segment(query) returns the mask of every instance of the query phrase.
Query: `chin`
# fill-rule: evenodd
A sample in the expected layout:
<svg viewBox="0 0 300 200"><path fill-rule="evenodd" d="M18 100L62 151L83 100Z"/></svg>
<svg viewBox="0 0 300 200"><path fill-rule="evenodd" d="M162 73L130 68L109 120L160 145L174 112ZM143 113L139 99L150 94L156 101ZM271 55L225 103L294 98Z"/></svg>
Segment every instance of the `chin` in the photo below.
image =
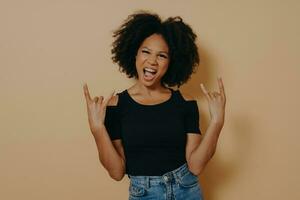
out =
<svg viewBox="0 0 300 200"><path fill-rule="evenodd" d="M152 87L159 84L160 83L157 83L155 79L151 81L147 81L139 79L138 80L139 82L146 87Z"/></svg>

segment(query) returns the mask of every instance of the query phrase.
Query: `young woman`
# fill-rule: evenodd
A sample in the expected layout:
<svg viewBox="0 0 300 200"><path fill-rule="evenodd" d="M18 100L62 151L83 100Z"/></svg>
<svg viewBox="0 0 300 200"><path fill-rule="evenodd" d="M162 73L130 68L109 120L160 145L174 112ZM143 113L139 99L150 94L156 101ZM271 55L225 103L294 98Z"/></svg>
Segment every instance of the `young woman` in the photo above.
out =
<svg viewBox="0 0 300 200"><path fill-rule="evenodd" d="M171 89L172 85L179 87L187 81L195 70L199 63L198 51L195 42L196 36L189 25L183 22L180 17L168 18L163 22L158 15L147 12L139 12L129 16L119 29L114 32L114 39L112 53L112 59L129 78L135 77L136 83L130 87L114 96L114 92L106 99L102 96L91 98L86 83L83 87L86 100L89 124L97 145L100 161L112 178L119 181L127 174L130 179L129 194L129 199L184 200L196 200L203 199L201 188L198 180L198 176L215 153L218 138L224 123L225 107L225 93L222 79L218 78L219 92L208 92L202 83L200 87L208 102L211 120L205 134L201 134L199 127L199 114L196 100L177 89Z"/></svg>

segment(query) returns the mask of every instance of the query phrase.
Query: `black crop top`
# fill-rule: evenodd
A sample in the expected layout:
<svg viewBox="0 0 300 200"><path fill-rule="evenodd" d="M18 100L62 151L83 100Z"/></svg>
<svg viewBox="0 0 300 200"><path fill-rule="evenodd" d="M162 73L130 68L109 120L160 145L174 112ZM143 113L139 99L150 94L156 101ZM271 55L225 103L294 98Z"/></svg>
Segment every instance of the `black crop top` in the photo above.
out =
<svg viewBox="0 0 300 200"><path fill-rule="evenodd" d="M121 139L126 160L126 174L132 175L149 176L160 176L167 172L177 168L186 162L185 152L187 133L201 134L199 127L199 114L196 100L192 100L186 101L182 96L179 90L170 89L172 93L168 100L158 104L152 105L144 105L137 102L130 96L127 90L117 93L118 97L118 102L116 106L107 106L105 124L106 128L111 140Z"/></svg>

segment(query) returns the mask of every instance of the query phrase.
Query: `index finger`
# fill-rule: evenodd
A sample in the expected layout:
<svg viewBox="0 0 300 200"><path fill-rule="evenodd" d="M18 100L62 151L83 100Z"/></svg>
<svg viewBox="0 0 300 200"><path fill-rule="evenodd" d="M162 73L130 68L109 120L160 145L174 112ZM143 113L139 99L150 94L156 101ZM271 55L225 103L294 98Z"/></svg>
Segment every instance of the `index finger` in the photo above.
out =
<svg viewBox="0 0 300 200"><path fill-rule="evenodd" d="M85 97L87 101L92 101L91 98L88 87L86 83L84 83L83 88Z"/></svg>
<svg viewBox="0 0 300 200"><path fill-rule="evenodd" d="M218 77L218 81L219 89L220 93L225 100L225 92L223 82L221 77Z"/></svg>

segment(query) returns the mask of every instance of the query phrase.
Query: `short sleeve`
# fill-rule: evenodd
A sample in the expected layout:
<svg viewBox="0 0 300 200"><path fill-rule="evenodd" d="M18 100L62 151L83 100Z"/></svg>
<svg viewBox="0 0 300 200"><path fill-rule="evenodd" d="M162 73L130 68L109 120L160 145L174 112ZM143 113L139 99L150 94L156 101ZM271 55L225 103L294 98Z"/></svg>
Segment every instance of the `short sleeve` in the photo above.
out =
<svg viewBox="0 0 300 200"><path fill-rule="evenodd" d="M185 104L185 113L184 120L185 132L188 133L196 133L201 134L201 132L199 126L199 112L197 102L194 100L190 100L192 101L186 101Z"/></svg>
<svg viewBox="0 0 300 200"><path fill-rule="evenodd" d="M109 135L111 140L121 139L121 135L120 120L120 114L119 107L117 106L107 106L106 108L105 125L107 131Z"/></svg>

